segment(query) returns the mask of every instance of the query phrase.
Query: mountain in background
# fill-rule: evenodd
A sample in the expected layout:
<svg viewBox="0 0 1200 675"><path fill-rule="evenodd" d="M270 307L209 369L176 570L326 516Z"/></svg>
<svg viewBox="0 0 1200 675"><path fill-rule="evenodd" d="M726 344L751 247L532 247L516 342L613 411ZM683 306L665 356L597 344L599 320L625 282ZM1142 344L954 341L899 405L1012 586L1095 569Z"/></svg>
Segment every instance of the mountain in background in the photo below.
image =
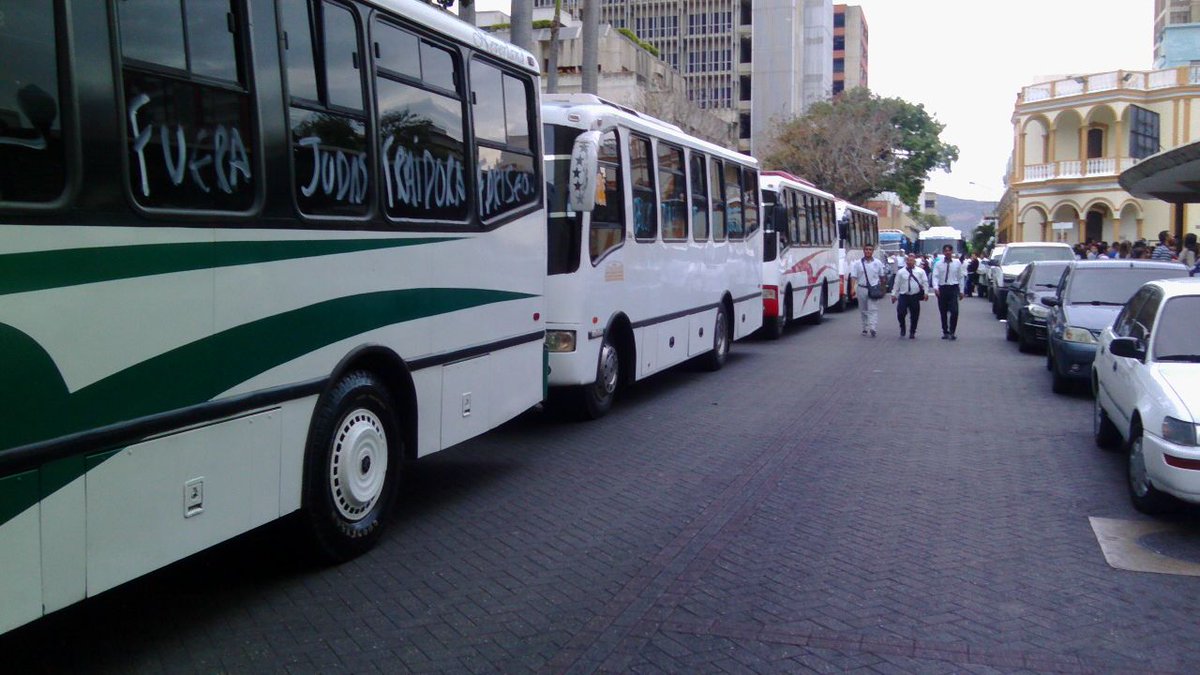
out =
<svg viewBox="0 0 1200 675"><path fill-rule="evenodd" d="M979 224L983 216L993 215L999 202L992 202L961 199L938 193L937 199L937 213L945 218L949 226L959 229L968 240L971 233Z"/></svg>

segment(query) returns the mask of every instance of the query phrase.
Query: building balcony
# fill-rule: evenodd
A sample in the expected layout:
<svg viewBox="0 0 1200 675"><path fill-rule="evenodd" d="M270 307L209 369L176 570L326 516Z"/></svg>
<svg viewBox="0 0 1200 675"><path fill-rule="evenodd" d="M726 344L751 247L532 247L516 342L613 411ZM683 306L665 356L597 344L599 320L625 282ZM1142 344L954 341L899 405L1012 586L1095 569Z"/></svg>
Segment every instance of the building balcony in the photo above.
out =
<svg viewBox="0 0 1200 675"><path fill-rule="evenodd" d="M1200 85L1200 64L1152 71L1115 71L1085 75L1027 86L1023 88L1019 97L1018 105L1065 97L1120 90L1129 90L1143 92L1181 86Z"/></svg>
<svg viewBox="0 0 1200 675"><path fill-rule="evenodd" d="M1115 177L1125 170L1135 165L1139 160L1134 158L1113 158L1096 158L1084 160L1065 160L1042 164L1025 165L1023 175L1017 181L1025 183L1047 181L1059 179L1073 179L1104 176Z"/></svg>

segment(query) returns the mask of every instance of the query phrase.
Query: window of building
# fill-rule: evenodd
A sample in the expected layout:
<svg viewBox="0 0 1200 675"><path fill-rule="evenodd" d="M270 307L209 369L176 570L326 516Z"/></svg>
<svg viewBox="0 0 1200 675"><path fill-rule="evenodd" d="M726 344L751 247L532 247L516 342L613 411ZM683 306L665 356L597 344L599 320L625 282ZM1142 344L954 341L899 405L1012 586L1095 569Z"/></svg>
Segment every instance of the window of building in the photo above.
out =
<svg viewBox="0 0 1200 675"><path fill-rule="evenodd" d="M833 38L833 51L845 50L845 35L835 35Z"/></svg>
<svg viewBox="0 0 1200 675"><path fill-rule="evenodd" d="M752 63L752 42L748 39L743 39L739 41L740 53L740 63L747 64Z"/></svg>
<svg viewBox="0 0 1200 675"><path fill-rule="evenodd" d="M655 190L653 163L653 153L650 139L634 134L630 140L630 158L633 205L633 214L635 239L642 241L651 241L657 239L658 229L658 208Z"/></svg>
<svg viewBox="0 0 1200 675"><path fill-rule="evenodd" d="M845 14L839 12L834 14L834 28L845 28Z"/></svg>
<svg viewBox="0 0 1200 675"><path fill-rule="evenodd" d="M1160 139L1160 114L1135 105L1130 105L1131 121L1129 151L1131 158L1142 159L1158 152Z"/></svg>
<svg viewBox="0 0 1200 675"><path fill-rule="evenodd" d="M838 94L843 92L845 88L845 82L841 80L835 80L832 84L832 94L836 96Z"/></svg>
<svg viewBox="0 0 1200 675"><path fill-rule="evenodd" d="M751 76L740 76L739 81L739 101L751 101Z"/></svg>
<svg viewBox="0 0 1200 675"><path fill-rule="evenodd" d="M204 211L244 211L252 207L256 194L254 170L257 152L241 44L245 21L229 0L162 3L149 0L128 0L117 5L117 21L120 28L131 190L135 201L144 207Z"/></svg>
<svg viewBox="0 0 1200 675"><path fill-rule="evenodd" d="M750 138L751 134L751 119L750 115L746 113L739 114L739 138L746 139Z"/></svg>
<svg viewBox="0 0 1200 675"><path fill-rule="evenodd" d="M835 58L833 61L833 73L843 73L845 69L845 62L843 58Z"/></svg>
<svg viewBox="0 0 1200 675"><path fill-rule="evenodd" d="M55 6L52 2L0 1L0 14L7 19L0 22L0 63L4 64L5 74L0 83L0 202L47 202L58 198L65 189L67 175L58 70L58 49L55 28Z"/></svg>

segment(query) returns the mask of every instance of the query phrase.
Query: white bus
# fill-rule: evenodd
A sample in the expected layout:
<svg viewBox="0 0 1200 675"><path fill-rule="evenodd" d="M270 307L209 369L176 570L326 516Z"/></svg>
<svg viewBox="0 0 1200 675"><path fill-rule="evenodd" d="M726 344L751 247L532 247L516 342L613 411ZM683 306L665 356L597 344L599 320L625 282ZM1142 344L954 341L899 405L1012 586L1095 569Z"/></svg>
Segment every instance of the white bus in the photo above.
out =
<svg viewBox="0 0 1200 675"><path fill-rule="evenodd" d="M812 322L821 322L834 294L840 295L838 264L838 235L835 219L834 196L819 190L806 181L785 172L771 171L761 173L764 210L763 275L763 329L767 337L775 339L781 335L785 324L795 319L805 318Z"/></svg>
<svg viewBox="0 0 1200 675"><path fill-rule="evenodd" d="M862 259L862 248L868 243L878 245L878 214L871 210L850 203L839 198L835 203L839 232L839 270L841 281L840 287L843 292L838 309L844 308L846 304L857 301L854 277L849 267L859 264ZM875 257L886 263L886 257L881 251L876 250Z"/></svg>
<svg viewBox="0 0 1200 675"><path fill-rule="evenodd" d="M377 540L394 506L402 464L494 428L542 399L545 246L537 64L531 56L417 0L325 0L61 3L0 1L0 346L0 633L293 512L325 557L339 561L363 552Z"/></svg>
<svg viewBox="0 0 1200 675"><path fill-rule="evenodd" d="M628 384L693 357L701 357L711 370L722 367L731 342L753 333L761 325L761 234L757 161L687 135L671 125L588 95L547 96L543 111L548 187L549 274L546 291L549 382L559 400L573 396L580 411L592 419L607 413L619 385Z"/></svg>
<svg viewBox="0 0 1200 675"><path fill-rule="evenodd" d="M918 241L917 252L934 256L941 255L944 245L950 245L954 247L955 255L964 254L966 249L963 234L959 229L948 226L934 226L918 233Z"/></svg>

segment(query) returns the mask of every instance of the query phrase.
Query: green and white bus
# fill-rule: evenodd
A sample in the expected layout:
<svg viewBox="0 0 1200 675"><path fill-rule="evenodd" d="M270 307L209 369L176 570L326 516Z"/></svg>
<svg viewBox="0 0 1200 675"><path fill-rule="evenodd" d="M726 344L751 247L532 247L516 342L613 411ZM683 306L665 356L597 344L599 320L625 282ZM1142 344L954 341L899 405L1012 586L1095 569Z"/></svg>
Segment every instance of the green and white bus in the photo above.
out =
<svg viewBox="0 0 1200 675"><path fill-rule="evenodd" d="M546 246L537 65L531 56L417 0L0 0L0 504L0 632L6 631L293 512L328 559L342 560L363 552L377 540L396 499L401 464L473 437L521 413L542 399Z"/></svg>

